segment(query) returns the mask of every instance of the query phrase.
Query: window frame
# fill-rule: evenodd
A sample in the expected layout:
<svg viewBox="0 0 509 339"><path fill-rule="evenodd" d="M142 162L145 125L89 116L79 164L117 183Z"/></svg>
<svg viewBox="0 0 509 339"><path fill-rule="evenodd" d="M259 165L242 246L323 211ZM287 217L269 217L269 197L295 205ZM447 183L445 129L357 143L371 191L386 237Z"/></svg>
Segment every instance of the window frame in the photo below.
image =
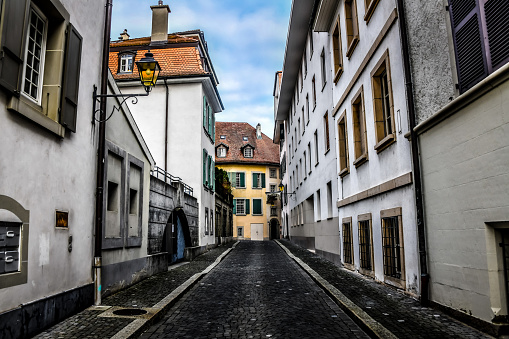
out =
<svg viewBox="0 0 509 339"><path fill-rule="evenodd" d="M342 238L343 252L342 250L343 258L343 264L347 269L354 270L355 268L355 258L353 242L352 223L352 217L347 217L342 219L342 229L343 233ZM346 260L347 256L347 251L350 257L348 261ZM348 232L344 231L348 228ZM348 234L348 239L345 239Z"/></svg>
<svg viewBox="0 0 509 339"><path fill-rule="evenodd" d="M363 86L361 86L351 101L352 111L353 138L354 144L354 155L355 159L353 163L355 167L358 167L364 163L368 160L368 152L367 135L365 113L364 99L364 95Z"/></svg>
<svg viewBox="0 0 509 339"><path fill-rule="evenodd" d="M248 147L244 147L243 152L243 154L244 158L253 158L254 156L254 154L253 149L254 148L246 146Z"/></svg>
<svg viewBox="0 0 509 339"><path fill-rule="evenodd" d="M273 178L277 179L277 169L275 168L269 168L269 178ZM274 172L274 176L273 174Z"/></svg>
<svg viewBox="0 0 509 339"><path fill-rule="evenodd" d="M259 198L252 198L252 203L253 209L252 207L251 215L256 216L262 216L264 215L263 210L263 199ZM259 201L260 203L260 213L255 213L255 201Z"/></svg>
<svg viewBox="0 0 509 339"><path fill-rule="evenodd" d="M136 52L129 51L125 51L118 54L119 64L118 70L118 74L120 74L133 73L134 69L134 64L135 60ZM132 69L130 70L123 70L122 67L122 60L123 62L124 58L128 58L130 57L132 61L131 66Z"/></svg>
<svg viewBox="0 0 509 339"><path fill-rule="evenodd" d="M324 89L326 85L327 81L326 63L325 56L325 50L323 47L322 50L320 57L321 76L322 78L322 87L321 91L323 92Z"/></svg>
<svg viewBox="0 0 509 339"><path fill-rule="evenodd" d="M338 176L343 177L349 173L349 164L348 135L347 120L346 109L340 116L337 123L338 131L338 157L339 171Z"/></svg>
<svg viewBox="0 0 509 339"><path fill-rule="evenodd" d="M365 20L367 25L368 24L379 2L379 0L364 0L365 9L364 22Z"/></svg>
<svg viewBox="0 0 509 339"><path fill-rule="evenodd" d="M312 82L312 89L313 107L313 113L316 107L317 100L316 99L316 86L315 75L313 75Z"/></svg>
<svg viewBox="0 0 509 339"><path fill-rule="evenodd" d="M323 117L324 127L324 142L325 150L324 154L327 154L330 150L330 140L329 121L329 115L327 110Z"/></svg>
<svg viewBox="0 0 509 339"><path fill-rule="evenodd" d="M252 188L255 189L262 189L266 188L266 180L265 176L266 174L262 172L251 172L252 174ZM256 181L257 185L255 187L255 175L256 177Z"/></svg>
<svg viewBox="0 0 509 339"><path fill-rule="evenodd" d="M382 252L384 268L383 272L384 276L384 282L399 288L406 289L406 273L405 266L404 243L404 239L403 232L404 230L402 220L402 207L397 207L380 211L381 228L382 244ZM400 272L401 278L397 278L392 276L386 275L386 259L384 239L385 239L384 234L384 219L388 219L390 218L397 218L398 222L399 256L401 268Z"/></svg>
<svg viewBox="0 0 509 339"><path fill-rule="evenodd" d="M373 114L374 118L376 143L374 149L379 153L396 141L396 132L393 95L391 74L390 69L389 50L387 49L382 55L370 74L372 86ZM387 78L387 93L384 93L383 89L383 75L385 74ZM388 97L388 108L387 108L383 99L384 94ZM386 117L390 117L390 125L387 126L388 123ZM389 126L391 130L391 133L387 133L387 129Z"/></svg>
<svg viewBox="0 0 509 339"><path fill-rule="evenodd" d="M340 22L340 18L338 14L334 28L332 36L333 61L334 63L334 83L337 84L343 72L343 65L342 48L341 35Z"/></svg>
<svg viewBox="0 0 509 339"><path fill-rule="evenodd" d="M359 273L369 276L374 277L375 271L374 253L373 238L373 233L372 218L371 213L367 213L358 215L357 219L358 229L359 256ZM369 241L368 245L369 249L368 257L365 256L364 261L369 260L370 264L370 267L362 267L363 255L362 246L361 242L361 238L363 235L361 231L361 224L367 224L368 228L368 232L367 237L363 239Z"/></svg>

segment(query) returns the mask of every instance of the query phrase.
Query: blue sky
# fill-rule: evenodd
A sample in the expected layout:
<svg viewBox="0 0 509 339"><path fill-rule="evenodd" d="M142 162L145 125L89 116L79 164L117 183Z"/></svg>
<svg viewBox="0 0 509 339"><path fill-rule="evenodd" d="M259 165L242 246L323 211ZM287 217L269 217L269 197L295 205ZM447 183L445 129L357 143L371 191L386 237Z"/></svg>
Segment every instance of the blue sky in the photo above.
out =
<svg viewBox="0 0 509 339"><path fill-rule="evenodd" d="M263 132L272 138L273 132L273 89L275 72L282 69L290 10L292 0L164 0L164 4L169 4L171 11L169 18L169 32L173 32L200 29L204 32L212 61L220 83L218 88L225 107L224 111L216 116L218 121L234 121L247 122L254 126L261 122ZM113 0L113 12L111 38L116 40L123 29L127 29L132 38L147 36L151 34L151 14L150 5L157 5L157 0Z"/></svg>

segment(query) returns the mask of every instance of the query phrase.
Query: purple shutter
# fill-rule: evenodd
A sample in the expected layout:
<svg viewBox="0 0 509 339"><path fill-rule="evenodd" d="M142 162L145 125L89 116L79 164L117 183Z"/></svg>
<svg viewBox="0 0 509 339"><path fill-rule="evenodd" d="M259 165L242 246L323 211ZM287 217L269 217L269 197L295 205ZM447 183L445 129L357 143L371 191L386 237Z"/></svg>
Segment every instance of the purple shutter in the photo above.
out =
<svg viewBox="0 0 509 339"><path fill-rule="evenodd" d="M491 0L487 1L485 0L484 11L489 48L490 55L489 59L490 73L509 62L509 25L508 21L509 13L509 1L505 0Z"/></svg>

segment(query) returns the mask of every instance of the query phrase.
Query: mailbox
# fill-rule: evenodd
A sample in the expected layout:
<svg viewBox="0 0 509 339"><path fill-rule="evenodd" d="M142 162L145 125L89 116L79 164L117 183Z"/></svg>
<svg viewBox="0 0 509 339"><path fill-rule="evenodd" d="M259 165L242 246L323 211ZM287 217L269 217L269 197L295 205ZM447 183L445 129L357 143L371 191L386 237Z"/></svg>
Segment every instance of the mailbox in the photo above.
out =
<svg viewBox="0 0 509 339"><path fill-rule="evenodd" d="M6 222L0 222L0 274L6 273L15 272L19 271L19 259L20 239L21 229L22 225L20 223Z"/></svg>

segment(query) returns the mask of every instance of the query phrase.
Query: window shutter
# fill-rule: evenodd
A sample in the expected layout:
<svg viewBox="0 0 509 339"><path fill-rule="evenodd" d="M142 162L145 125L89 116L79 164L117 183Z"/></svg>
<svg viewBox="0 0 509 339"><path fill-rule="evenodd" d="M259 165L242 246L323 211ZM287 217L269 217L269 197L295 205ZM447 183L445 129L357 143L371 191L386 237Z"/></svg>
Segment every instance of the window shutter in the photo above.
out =
<svg viewBox="0 0 509 339"><path fill-rule="evenodd" d="M203 98L203 127L206 128L207 124L207 101L205 95Z"/></svg>
<svg viewBox="0 0 509 339"><path fill-rule="evenodd" d="M262 200L260 199L253 199L253 214L257 214L258 215L262 214Z"/></svg>
<svg viewBox="0 0 509 339"><path fill-rule="evenodd" d="M233 199L233 214L236 214L236 199Z"/></svg>
<svg viewBox="0 0 509 339"><path fill-rule="evenodd" d="M245 212L246 216L248 214L250 214L250 199L245 199L245 210L246 214Z"/></svg>
<svg viewBox="0 0 509 339"><path fill-rule="evenodd" d="M240 174L240 187L245 187L245 173L243 172L241 173Z"/></svg>
<svg viewBox="0 0 509 339"><path fill-rule="evenodd" d="M68 27L65 56L64 72L62 90L60 122L64 127L76 133L77 108L78 100L79 83L82 43L82 38L73 25L69 23Z"/></svg>
<svg viewBox="0 0 509 339"><path fill-rule="evenodd" d="M485 3L484 9L487 31L490 53L490 61L492 72L508 62L509 62L509 27L507 23L507 17L509 14L509 2L506 0L490 0Z"/></svg>
<svg viewBox="0 0 509 339"><path fill-rule="evenodd" d="M212 131L213 138L215 141L215 113L212 113L213 122Z"/></svg>
<svg viewBox="0 0 509 339"><path fill-rule="evenodd" d="M264 173L262 173L261 176L261 180L262 188L266 188L265 178L266 174Z"/></svg>
<svg viewBox="0 0 509 339"><path fill-rule="evenodd" d="M252 188L257 188L257 175L256 173L252 173Z"/></svg>
<svg viewBox="0 0 509 339"><path fill-rule="evenodd" d="M213 169L212 162L212 158L209 154L208 159L209 168L208 175L208 181L209 187L212 187L212 173Z"/></svg>
<svg viewBox="0 0 509 339"><path fill-rule="evenodd" d="M216 180L215 171L215 161L212 161L212 189L215 191L216 186L216 182L215 178Z"/></svg>
<svg viewBox="0 0 509 339"><path fill-rule="evenodd" d="M206 185L206 179L207 173L206 175L207 159L207 153L205 149L203 149L203 185Z"/></svg>
<svg viewBox="0 0 509 339"><path fill-rule="evenodd" d="M2 33L0 67L0 85L11 94L19 95L20 80L22 72L24 53L24 31L25 15L28 4L28 0L5 0L2 26Z"/></svg>
<svg viewBox="0 0 509 339"><path fill-rule="evenodd" d="M472 87L488 74L487 63L485 55L484 38L482 34L482 30L479 4L474 0L449 0L449 9L451 17L453 35L459 79L460 94Z"/></svg>
<svg viewBox="0 0 509 339"><path fill-rule="evenodd" d="M212 110L210 106L210 105L207 107L208 111L208 131L209 135L212 135Z"/></svg>

